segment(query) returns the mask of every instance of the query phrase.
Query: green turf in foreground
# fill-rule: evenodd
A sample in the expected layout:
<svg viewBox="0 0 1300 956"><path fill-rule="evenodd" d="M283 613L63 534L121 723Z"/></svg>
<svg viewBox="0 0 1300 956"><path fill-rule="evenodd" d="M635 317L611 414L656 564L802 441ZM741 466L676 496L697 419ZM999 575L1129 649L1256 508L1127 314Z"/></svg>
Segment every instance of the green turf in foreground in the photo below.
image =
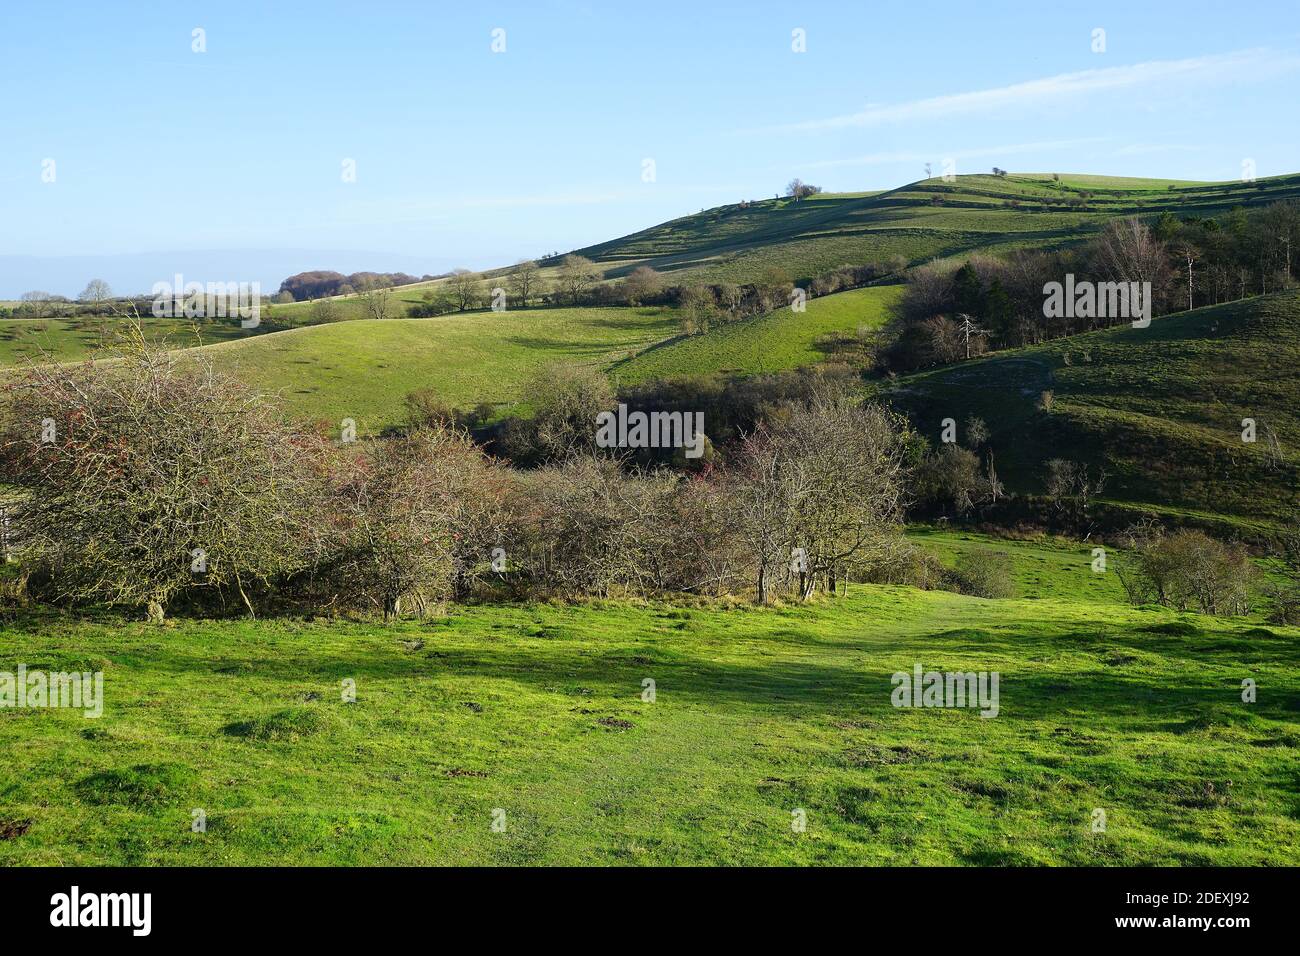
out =
<svg viewBox="0 0 1300 956"><path fill-rule="evenodd" d="M1297 631L1052 597L995 602L899 587L854 587L848 599L807 607L757 610L618 603L458 608L446 619L396 625L290 622L174 622L166 627L37 620L0 630L0 668L104 669L105 714L95 721L67 711L0 709L0 822L31 822L24 834L0 841L0 864L851 864L1300 864ZM1001 714L892 708L890 673L925 668L1001 672ZM1244 677L1259 681L1259 703L1241 703ZM191 833L193 808L207 812L207 833ZM356 680L357 702L340 702L341 681ZM1090 832L1094 808L1106 810L1107 832ZM807 812L807 832L791 830L794 809ZM654 703L641 700L645 677L658 685ZM506 831L491 830L494 808L505 809Z"/></svg>

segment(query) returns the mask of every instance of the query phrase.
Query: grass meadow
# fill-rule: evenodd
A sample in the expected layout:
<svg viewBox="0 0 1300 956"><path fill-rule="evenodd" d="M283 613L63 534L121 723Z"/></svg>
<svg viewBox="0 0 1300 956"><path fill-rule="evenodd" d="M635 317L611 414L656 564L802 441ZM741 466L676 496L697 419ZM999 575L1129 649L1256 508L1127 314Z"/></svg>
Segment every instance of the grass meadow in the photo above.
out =
<svg viewBox="0 0 1300 956"><path fill-rule="evenodd" d="M104 670L105 709L98 720L58 710L0 711L0 748L15 757L0 764L1 825L27 828L21 840L0 840L1 864L1063 864L1300 864L1300 677L1295 666L1296 630L1126 606L1090 569L1087 547L1056 540L1009 542L923 528L914 536L941 556L988 545L1015 555L1019 595L995 601L901 587L854 586L847 597L792 608L606 601L458 607L442 618L389 625L329 620L139 623L36 615L0 626L0 646L37 668ZM937 670L998 670L1001 712L986 720L974 710L894 708L890 675L918 664ZM1258 703L1241 702L1244 678L1258 681ZM191 832L194 809L206 813L206 833ZM355 703L340 700L344 680L355 680ZM791 828L796 809L807 816L804 833ZM1105 810L1105 832L1092 830L1096 809ZM656 682L653 702L642 699L646 678Z"/></svg>
<svg viewBox="0 0 1300 956"><path fill-rule="evenodd" d="M121 319L107 316L102 323L96 316L82 318L0 319L0 368L55 362L83 361L94 357L113 341L115 329L121 325ZM225 341L249 338L251 334L234 323L209 322L197 327L183 319L158 319L147 317L140 322L147 335L180 348Z"/></svg>
<svg viewBox="0 0 1300 956"><path fill-rule="evenodd" d="M702 335L678 337L655 346L616 366L612 372L618 381L632 384L648 380L717 373L743 376L791 369L817 363L827 357L815 347L819 337L829 333L876 329L885 322L888 306L899 297L901 286L879 286L847 291L808 300L804 311L798 314L787 307L749 320L716 326Z"/></svg>
<svg viewBox="0 0 1300 956"><path fill-rule="evenodd" d="M297 329L214 346L206 351L216 366L263 390L279 394L289 415L336 423L347 416L356 420L359 434L373 434L404 419L403 400L413 390L430 388L452 406L471 407L481 402L496 404L513 402L530 377L552 363L587 365L603 370L676 333L676 318L671 308L632 308L535 309L457 314L424 319L360 320Z"/></svg>

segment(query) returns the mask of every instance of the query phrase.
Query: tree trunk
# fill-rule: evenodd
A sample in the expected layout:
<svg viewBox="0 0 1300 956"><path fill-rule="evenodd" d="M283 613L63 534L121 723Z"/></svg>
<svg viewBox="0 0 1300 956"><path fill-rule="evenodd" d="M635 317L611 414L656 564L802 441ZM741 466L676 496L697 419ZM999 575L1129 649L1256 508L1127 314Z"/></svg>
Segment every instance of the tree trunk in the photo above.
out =
<svg viewBox="0 0 1300 956"><path fill-rule="evenodd" d="M242 601L246 608L251 619L256 619L255 611L253 606L242 585L242 581L238 575L235 577L237 589Z"/></svg>
<svg viewBox="0 0 1300 956"><path fill-rule="evenodd" d="M400 615L401 611L402 599L400 595L393 594L386 597L384 608L384 614L385 622Z"/></svg>
<svg viewBox="0 0 1300 956"><path fill-rule="evenodd" d="M147 607L147 619L150 623L159 624L163 622L165 615L164 605L161 600L153 599L148 602Z"/></svg>

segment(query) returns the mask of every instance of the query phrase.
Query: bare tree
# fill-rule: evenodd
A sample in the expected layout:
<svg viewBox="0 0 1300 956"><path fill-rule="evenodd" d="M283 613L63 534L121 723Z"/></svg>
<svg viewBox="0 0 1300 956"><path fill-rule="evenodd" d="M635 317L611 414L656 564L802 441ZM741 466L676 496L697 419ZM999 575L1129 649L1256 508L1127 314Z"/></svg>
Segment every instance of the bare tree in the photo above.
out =
<svg viewBox="0 0 1300 956"><path fill-rule="evenodd" d="M574 305L578 304L583 296L603 278L603 272L589 259L571 253L565 257L559 269L558 284L560 291Z"/></svg>
<svg viewBox="0 0 1300 956"><path fill-rule="evenodd" d="M289 430L268 398L216 373L202 356L153 347L135 326L128 328L118 363L70 366L51 364L36 366L11 388L7 430L0 441L0 460L6 464L4 479L27 492L12 514L16 549L48 569L57 597L146 609L150 620L161 620L174 598L206 587L220 594L231 588L252 614L251 589L306 560L314 530L313 512L325 457L324 441Z"/></svg>
<svg viewBox="0 0 1300 956"><path fill-rule="evenodd" d="M807 197L822 192L821 187L810 185L797 178L790 181L786 188L786 196L794 198L797 202Z"/></svg>
<svg viewBox="0 0 1300 956"><path fill-rule="evenodd" d="M653 269L646 266L640 266L625 278L623 284L625 294L629 305L636 306L658 293L662 285L662 279L659 273Z"/></svg>
<svg viewBox="0 0 1300 956"><path fill-rule="evenodd" d="M964 431L965 442L972 450L977 450L988 441L990 433L987 424L980 416L970 415L965 422Z"/></svg>
<svg viewBox="0 0 1300 956"><path fill-rule="evenodd" d="M1283 253L1285 279L1288 285L1292 280L1292 252L1293 244L1300 235L1300 206L1293 200L1271 204L1265 211L1263 216L1265 227Z"/></svg>
<svg viewBox="0 0 1300 956"><path fill-rule="evenodd" d="M979 338L988 334L987 330L980 328L972 319L970 315L961 312L960 317L962 321L959 328L964 341L965 353L965 358L970 360L971 354L971 340L972 334Z"/></svg>
<svg viewBox="0 0 1300 956"><path fill-rule="evenodd" d="M21 294L21 301L32 316L38 318L44 318L52 313L54 298L51 293L41 290L33 290Z"/></svg>
<svg viewBox="0 0 1300 956"><path fill-rule="evenodd" d="M483 295L481 279L480 275L469 270L463 269L455 269L447 283L459 311L463 312L476 307L481 303Z"/></svg>
<svg viewBox="0 0 1300 956"><path fill-rule="evenodd" d="M1076 524L1081 525L1086 521L1092 500L1103 492L1108 477L1104 469L1099 469L1097 475L1093 477L1087 464L1060 458L1054 458L1046 462L1046 494L1058 511L1069 515Z"/></svg>
<svg viewBox="0 0 1300 956"><path fill-rule="evenodd" d="M1189 312L1193 307L1194 272L1193 268L1200 255L1199 250L1192 244L1188 242L1183 242L1178 244L1177 254L1185 263L1187 278L1187 307Z"/></svg>
<svg viewBox="0 0 1300 956"><path fill-rule="evenodd" d="M900 528L903 505L902 421L879 407L862 405L844 391L825 389L815 395L810 403L793 407L773 425L764 425L743 441L739 457L735 521L738 537L745 543L755 575L757 600L767 600L774 573L782 573L800 599L807 599L820 584L833 594L853 569L876 561Z"/></svg>
<svg viewBox="0 0 1300 956"><path fill-rule="evenodd" d="M362 282L361 287L358 291L367 314L371 319L380 320L389 318L391 314L391 302L392 290L373 279L368 279Z"/></svg>
<svg viewBox="0 0 1300 956"><path fill-rule="evenodd" d="M369 442L357 449L351 463L339 472L329 511L333 522L326 566L330 580L348 603L372 607L391 619L412 609L419 615L456 592L459 571L463 577L466 562L488 561L490 554L466 555L465 518L474 510L475 478L481 476L485 460L463 432L448 427L429 427L398 437Z"/></svg>
<svg viewBox="0 0 1300 956"><path fill-rule="evenodd" d="M101 279L92 279L87 285L79 297L80 301L91 305L96 313L100 312L104 303L112 298L112 290L108 283Z"/></svg>
<svg viewBox="0 0 1300 956"><path fill-rule="evenodd" d="M513 296L520 307L527 308L529 301L541 294L543 284L538 265L534 260L521 260L510 272L506 280L508 292Z"/></svg>
<svg viewBox="0 0 1300 956"><path fill-rule="evenodd" d="M1164 246L1140 220L1131 218L1108 222L1103 229L1097 248L1097 263L1103 273L1113 281L1134 282L1150 282L1153 295L1158 301L1166 290L1169 280L1169 263Z"/></svg>

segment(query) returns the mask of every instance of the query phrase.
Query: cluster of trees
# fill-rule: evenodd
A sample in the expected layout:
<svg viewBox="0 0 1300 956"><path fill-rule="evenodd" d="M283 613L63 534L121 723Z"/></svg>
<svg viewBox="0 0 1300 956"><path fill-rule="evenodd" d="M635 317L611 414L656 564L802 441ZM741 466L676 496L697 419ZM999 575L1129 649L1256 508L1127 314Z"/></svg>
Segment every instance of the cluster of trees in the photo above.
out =
<svg viewBox="0 0 1300 956"><path fill-rule="evenodd" d="M535 260L522 260L504 274L487 275L466 269L453 270L444 283L423 293L421 302L410 308L408 314L414 317L427 317L455 312L464 312L488 307L527 308L535 304L578 304L589 289L602 280L603 274L595 264L581 256L569 255L562 263L553 286L549 283Z"/></svg>
<svg viewBox="0 0 1300 956"><path fill-rule="evenodd" d="M181 356L149 346L138 333L114 366L39 366L6 386L0 442L1 479L20 492L10 514L10 545L32 572L33 591L59 599L141 609L154 621L178 607L239 610L285 606L417 613L445 599L526 594L603 595L673 591L718 594L744 590L764 601L780 593L801 599L865 574L897 538L903 511L906 428L892 413L859 402L843 389L822 386L743 437L727 460L695 473L635 467L612 452L586 448L596 423L581 410L593 403L580 389L560 388L536 424L546 450L538 467L523 471L489 455L462 430L421 407L408 428L388 437L347 442L285 425L270 399L216 373L200 356Z"/></svg>
<svg viewBox="0 0 1300 956"><path fill-rule="evenodd" d="M799 201L810 196L819 194L823 191L822 187L804 183L801 179L795 178L790 181L786 188L786 195Z"/></svg>
<svg viewBox="0 0 1300 956"><path fill-rule="evenodd" d="M886 332L888 342L880 361L887 370L902 371L957 361L993 349L1016 347L1129 321L1126 317L1087 315L1051 317L1044 314L1045 287L1072 274L1077 282L1150 282L1153 316L1263 294L1294 285L1295 262L1293 249L1300 240L1300 204L1288 201L1249 211L1237 209L1219 218L1178 218L1167 212L1149 224L1133 219L1110 221L1095 239L1055 251L1018 250L1005 257L973 256L958 268L931 266L914 268Z"/></svg>
<svg viewBox="0 0 1300 956"><path fill-rule="evenodd" d="M790 306L794 300L796 287L808 299L863 286L890 274L899 274L907 267L906 259L896 255L885 261L842 266L806 280L794 281L785 270L777 266L767 267L757 282L742 284L726 282L711 284L693 282L665 288L663 300L680 308L679 324L683 334L692 335L707 332L713 325L736 321Z"/></svg>
<svg viewBox="0 0 1300 956"><path fill-rule="evenodd" d="M744 594L758 601L837 593L848 580L907 583L993 597L1012 593L1009 562L996 554L972 555L950 570L908 544L899 535L907 513L967 515L1005 500L983 422L972 416L961 430L964 443L931 447L892 412L856 399L855 378L842 370L804 370L743 381L704 380L644 385L615 394L601 375L580 369L548 369L526 391L534 418L484 427L492 410L455 413L424 391L408 398L408 423L379 438L341 442L337 434L288 426L270 399L216 373L202 358L150 347L136 329L118 364L35 367L6 385L0 407L0 481L12 488L6 546L28 572L32 592L51 599L139 609L156 621L175 608L217 613L288 609L417 614L448 600L557 595ZM1148 523L1128 531L1112 562L1131 599L1213 614L1246 614L1258 598L1260 579L1245 550L1192 531L1168 532ZM640 408L704 410L712 435L708 455L688 465L674 454L596 448L596 416L621 401ZM1046 464L1047 499L1067 521L1103 490L1105 475L1057 458ZM1272 602L1294 619L1300 600L1290 591Z"/></svg>
<svg viewBox="0 0 1300 956"><path fill-rule="evenodd" d="M1222 542L1198 530L1188 529L1168 532L1157 523L1149 521L1130 527L1121 538L1126 550L1111 562L1132 604L1156 603L1183 611L1198 611L1205 614L1236 615L1249 613L1258 594L1261 577L1248 552L1238 545Z"/></svg>
<svg viewBox="0 0 1300 956"><path fill-rule="evenodd" d="M572 253L562 259L552 279L543 274L537 261L525 260L503 274L486 275L462 269L454 271L446 282L428 291L407 313L415 318L468 311L496 305L512 308L526 308L535 304L550 306L622 306L665 305L678 307L683 334L701 334L720 322L736 321L790 305L797 285L809 298L858 287L906 268L906 260L897 255L884 262L842 267L796 283L783 268L769 267L756 282L743 284L724 282L711 284L697 281L674 283L652 268L641 265L617 282L606 283L600 266L586 258Z"/></svg>
<svg viewBox="0 0 1300 956"><path fill-rule="evenodd" d="M17 306L10 308L0 308L0 317L27 318L41 319L57 315L102 314L114 297L110 285L102 279L91 279L75 302L66 297L41 290L34 290L23 293Z"/></svg>
<svg viewBox="0 0 1300 956"><path fill-rule="evenodd" d="M522 387L523 399L534 414L529 418L508 417L483 428L493 414L489 407L456 414L435 403L418 402L424 414L411 415L412 420L442 421L474 429L477 438L495 455L526 468L578 454L596 454L595 436L589 424L599 414L625 404L630 412L698 413L703 419L706 436L701 457L688 459L676 449L629 449L622 457L627 464L647 469L663 465L694 472L711 470L725 450L734 449L745 437L780 420L793 408L815 404L822 393L856 393L861 385L860 375L844 365L822 365L740 378L713 374L652 381L614 388L599 371L568 366L544 369ZM909 430L906 443L909 463L917 459L926 443ZM423 393L415 393L407 401L423 400Z"/></svg>
<svg viewBox="0 0 1300 956"><path fill-rule="evenodd" d="M374 287L396 287L433 279L432 275L417 277L402 273L379 273L366 271L345 275L335 271L319 270L295 274L282 281L278 296L289 296L281 301L300 301L355 293Z"/></svg>

